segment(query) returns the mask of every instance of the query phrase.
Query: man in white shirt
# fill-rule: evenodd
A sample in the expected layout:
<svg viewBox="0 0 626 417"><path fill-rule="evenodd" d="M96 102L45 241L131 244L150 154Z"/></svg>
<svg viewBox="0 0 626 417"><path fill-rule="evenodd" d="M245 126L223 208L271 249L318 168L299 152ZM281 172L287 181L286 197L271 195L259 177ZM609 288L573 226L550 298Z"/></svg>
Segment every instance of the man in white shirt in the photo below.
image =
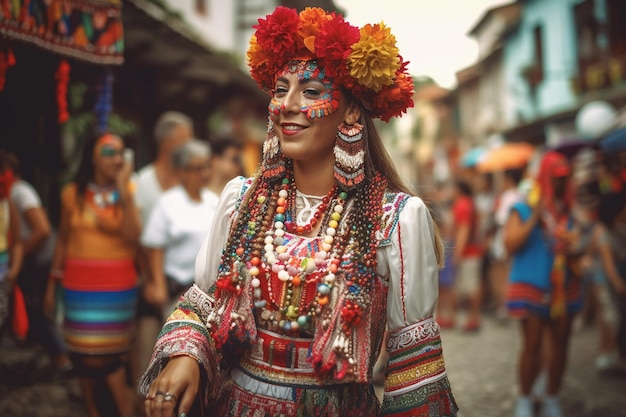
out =
<svg viewBox="0 0 626 417"><path fill-rule="evenodd" d="M154 138L157 143L157 155L154 162L142 168L137 174L137 191L135 195L135 201L141 211L142 223L145 226L156 201L163 192L179 184L179 180L172 162L172 154L174 150L191 140L193 136L193 121L187 116L179 112L168 111L160 116L155 125L154 132Z"/></svg>

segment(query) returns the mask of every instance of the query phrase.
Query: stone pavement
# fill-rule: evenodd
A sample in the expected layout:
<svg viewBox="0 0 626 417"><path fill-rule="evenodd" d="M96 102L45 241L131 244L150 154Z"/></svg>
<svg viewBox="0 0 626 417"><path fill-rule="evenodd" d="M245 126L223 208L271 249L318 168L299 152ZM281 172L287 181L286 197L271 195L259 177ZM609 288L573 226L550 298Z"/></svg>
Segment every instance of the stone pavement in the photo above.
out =
<svg viewBox="0 0 626 417"><path fill-rule="evenodd" d="M515 322L504 324L486 316L481 332L466 334L459 330L444 330L443 335L444 353L454 394L461 409L460 417L511 417L516 391L515 365L519 347L519 333ZM47 358L40 349L26 346L17 346L6 336L0 346L0 417L85 417L78 381L72 378L54 377L50 371ZM568 364L561 396L565 417L626 417L626 375L616 376L600 376L594 371L593 362L598 340L597 331L594 327L579 327L574 331Z"/></svg>
<svg viewBox="0 0 626 417"><path fill-rule="evenodd" d="M517 393L516 365L521 337L517 323L510 321L499 321L490 317L485 317L481 330L476 333L465 333L460 330L444 330L442 334L443 346L447 369L453 392L461 411L459 417L511 417ZM597 328L575 325L570 346L568 364L560 396L564 417L626 417L626 372L611 376L601 376L593 369L598 340Z"/></svg>

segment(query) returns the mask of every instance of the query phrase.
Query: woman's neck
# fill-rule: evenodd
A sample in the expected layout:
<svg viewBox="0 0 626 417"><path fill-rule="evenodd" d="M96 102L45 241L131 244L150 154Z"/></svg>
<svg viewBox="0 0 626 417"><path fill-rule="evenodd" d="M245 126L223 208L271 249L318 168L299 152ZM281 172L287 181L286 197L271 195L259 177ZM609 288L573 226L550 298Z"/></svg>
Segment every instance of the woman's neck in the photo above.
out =
<svg viewBox="0 0 626 417"><path fill-rule="evenodd" d="M97 186L104 187L112 186L115 185L115 180L110 180L103 176L96 173L95 173L91 181L91 182Z"/></svg>
<svg viewBox="0 0 626 417"><path fill-rule="evenodd" d="M316 196L323 196L335 185L334 170L334 165L326 163L305 163L302 161L293 161L293 167L294 179L297 189L304 194Z"/></svg>

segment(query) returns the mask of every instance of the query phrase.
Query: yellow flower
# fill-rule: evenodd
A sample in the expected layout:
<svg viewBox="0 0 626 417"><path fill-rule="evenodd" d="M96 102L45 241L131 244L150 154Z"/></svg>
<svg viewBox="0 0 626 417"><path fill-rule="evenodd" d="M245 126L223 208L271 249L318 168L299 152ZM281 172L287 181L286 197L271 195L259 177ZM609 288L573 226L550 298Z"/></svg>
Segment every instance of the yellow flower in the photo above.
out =
<svg viewBox="0 0 626 417"><path fill-rule="evenodd" d="M396 37L390 33L390 29L382 23L373 25L368 24L360 30L360 40L352 46L352 51L348 58L348 66L351 76L355 78L359 83L376 92L380 91L384 86L393 84L396 72L400 66L400 59L398 55L399 50L396 46Z"/></svg>

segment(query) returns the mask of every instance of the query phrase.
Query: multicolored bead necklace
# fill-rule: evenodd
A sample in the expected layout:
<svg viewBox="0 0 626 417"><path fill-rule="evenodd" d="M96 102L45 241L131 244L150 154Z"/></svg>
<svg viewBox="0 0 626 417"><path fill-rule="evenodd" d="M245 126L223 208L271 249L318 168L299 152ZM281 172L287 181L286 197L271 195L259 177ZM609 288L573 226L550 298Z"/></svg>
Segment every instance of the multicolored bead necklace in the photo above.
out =
<svg viewBox="0 0 626 417"><path fill-rule="evenodd" d="M336 202L320 245L320 250L303 257L288 253L287 244L290 240L284 233L294 233L309 232L316 224L337 192L336 186L331 189L312 218L315 222L302 226L288 227L289 202L295 202L295 188L289 179L284 179L278 194L276 212L274 218L273 229L267 231L264 241L265 259L252 258L249 272L254 293L255 307L262 309L268 307L279 312L278 327L287 332L295 332L312 326L312 317L321 312L321 308L329 303L329 297L340 263L340 253L332 250L347 195L343 192L336 196ZM266 320L274 315L263 310L260 317ZM315 291L311 291L312 284L316 284ZM265 282L260 281L265 275Z"/></svg>

